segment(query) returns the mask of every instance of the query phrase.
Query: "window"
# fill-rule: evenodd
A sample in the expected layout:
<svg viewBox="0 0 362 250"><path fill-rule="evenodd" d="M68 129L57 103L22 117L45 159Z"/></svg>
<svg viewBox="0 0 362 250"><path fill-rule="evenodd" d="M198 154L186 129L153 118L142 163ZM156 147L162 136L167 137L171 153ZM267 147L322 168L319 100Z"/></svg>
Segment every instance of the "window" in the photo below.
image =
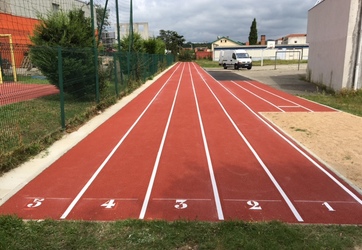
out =
<svg viewBox="0 0 362 250"><path fill-rule="evenodd" d="M55 12L59 11L59 4L53 3L52 4L52 8L53 12Z"/></svg>

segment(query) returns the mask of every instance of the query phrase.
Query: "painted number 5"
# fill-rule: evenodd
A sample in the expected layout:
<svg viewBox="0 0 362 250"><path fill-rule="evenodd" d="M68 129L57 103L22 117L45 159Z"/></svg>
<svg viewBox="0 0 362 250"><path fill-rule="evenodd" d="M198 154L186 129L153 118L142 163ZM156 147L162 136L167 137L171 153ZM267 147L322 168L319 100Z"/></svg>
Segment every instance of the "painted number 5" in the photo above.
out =
<svg viewBox="0 0 362 250"><path fill-rule="evenodd" d="M35 208L40 206L44 200L44 198L35 198L31 203L27 204L27 207L31 208Z"/></svg>

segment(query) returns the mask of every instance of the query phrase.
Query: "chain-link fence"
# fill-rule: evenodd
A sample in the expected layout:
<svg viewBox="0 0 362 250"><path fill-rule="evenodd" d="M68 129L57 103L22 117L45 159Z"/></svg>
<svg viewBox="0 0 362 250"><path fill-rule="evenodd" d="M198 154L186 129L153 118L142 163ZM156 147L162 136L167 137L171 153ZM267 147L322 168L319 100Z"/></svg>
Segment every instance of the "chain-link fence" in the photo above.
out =
<svg viewBox="0 0 362 250"><path fill-rule="evenodd" d="M30 156L39 152L63 134L64 130L72 130L96 114L101 110L113 104L121 97L132 91L157 73L174 63L173 55L153 55L123 52L119 53L109 53L95 57L98 53L91 48L87 49L52 47L32 47L27 50L20 46L20 50L15 44L11 52L8 46L2 45L0 49L1 78L0 91L0 174L12 168ZM23 59L19 62L11 63L11 54L21 53Z"/></svg>

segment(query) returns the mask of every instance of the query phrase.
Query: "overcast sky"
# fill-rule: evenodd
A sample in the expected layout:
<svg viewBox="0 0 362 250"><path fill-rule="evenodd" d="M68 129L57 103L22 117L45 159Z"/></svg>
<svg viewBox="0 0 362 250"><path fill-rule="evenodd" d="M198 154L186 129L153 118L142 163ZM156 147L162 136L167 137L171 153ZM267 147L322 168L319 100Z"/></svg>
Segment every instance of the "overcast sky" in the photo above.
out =
<svg viewBox="0 0 362 250"><path fill-rule="evenodd" d="M317 0L133 0L133 18L134 22L148 22L150 36L158 37L160 29L176 31L179 35L183 35L187 42L212 42L216 40L218 36L227 36L234 41L247 42L252 21L256 17L258 36L260 40L260 35L266 35L266 39L276 39L294 33L306 33L308 10L312 8ZM120 10L121 22L129 21L129 16L126 10L130 0L119 0ZM113 9L114 1L109 0L109 8ZM111 19L115 17L115 13L111 13ZM98 0L99 4L103 0Z"/></svg>

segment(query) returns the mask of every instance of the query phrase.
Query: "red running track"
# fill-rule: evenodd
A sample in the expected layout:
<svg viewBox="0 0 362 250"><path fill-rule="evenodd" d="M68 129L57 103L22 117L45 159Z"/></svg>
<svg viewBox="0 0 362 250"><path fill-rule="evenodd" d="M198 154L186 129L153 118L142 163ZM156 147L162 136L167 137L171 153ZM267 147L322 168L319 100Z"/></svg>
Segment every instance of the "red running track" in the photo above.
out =
<svg viewBox="0 0 362 250"><path fill-rule="evenodd" d="M97 220L101 221L132 218L173 220L180 219L214 221L236 219L250 221L261 221L278 220L291 223L362 224L362 202L360 194L262 117L258 112L336 112L329 108L276 90L255 81L217 81L201 68L194 63L178 63L137 97L43 172L0 207L0 214L15 214L24 219L42 219Z"/></svg>
<svg viewBox="0 0 362 250"><path fill-rule="evenodd" d="M0 106L14 103L24 101L31 100L40 97L59 93L59 90L54 85L46 84L28 84L13 82L8 82L6 83L0 84Z"/></svg>

